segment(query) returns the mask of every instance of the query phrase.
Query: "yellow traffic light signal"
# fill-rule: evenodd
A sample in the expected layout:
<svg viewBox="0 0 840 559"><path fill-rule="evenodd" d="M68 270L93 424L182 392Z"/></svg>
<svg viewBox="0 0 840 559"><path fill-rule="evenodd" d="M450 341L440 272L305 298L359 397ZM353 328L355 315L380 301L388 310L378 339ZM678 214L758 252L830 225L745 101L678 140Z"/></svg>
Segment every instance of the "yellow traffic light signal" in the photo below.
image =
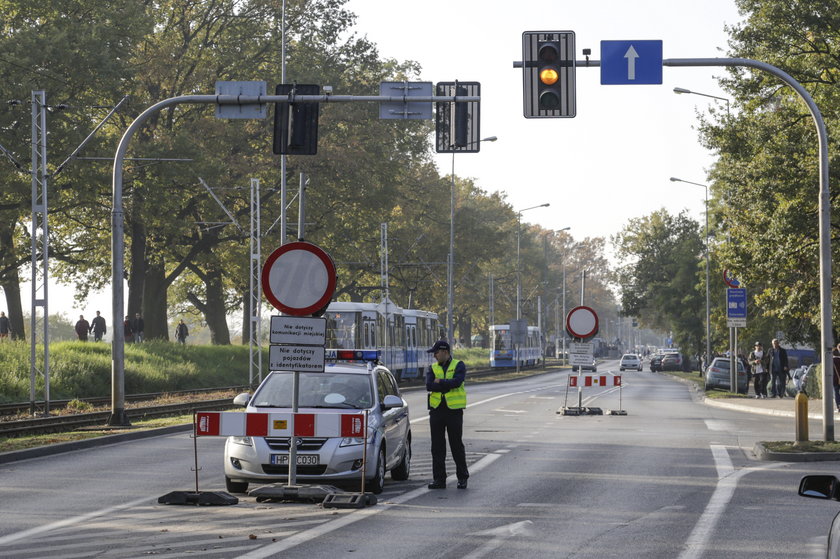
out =
<svg viewBox="0 0 840 559"><path fill-rule="evenodd" d="M547 32L529 31L523 33L523 82L524 116L528 118L554 118L575 116L575 80L574 33L569 31L551 31Z"/></svg>

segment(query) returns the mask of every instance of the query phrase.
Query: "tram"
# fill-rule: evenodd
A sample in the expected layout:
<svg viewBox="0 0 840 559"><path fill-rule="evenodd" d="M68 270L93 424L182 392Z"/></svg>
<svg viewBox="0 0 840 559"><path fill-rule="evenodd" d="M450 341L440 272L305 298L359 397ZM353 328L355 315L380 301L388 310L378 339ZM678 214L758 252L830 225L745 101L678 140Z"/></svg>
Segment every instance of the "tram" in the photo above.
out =
<svg viewBox="0 0 840 559"><path fill-rule="evenodd" d="M519 366L535 365L542 362L543 356L541 335L540 328L533 326L528 326L525 342L517 348L513 342L509 323L500 325L491 325L490 330L490 368L516 367L518 362Z"/></svg>

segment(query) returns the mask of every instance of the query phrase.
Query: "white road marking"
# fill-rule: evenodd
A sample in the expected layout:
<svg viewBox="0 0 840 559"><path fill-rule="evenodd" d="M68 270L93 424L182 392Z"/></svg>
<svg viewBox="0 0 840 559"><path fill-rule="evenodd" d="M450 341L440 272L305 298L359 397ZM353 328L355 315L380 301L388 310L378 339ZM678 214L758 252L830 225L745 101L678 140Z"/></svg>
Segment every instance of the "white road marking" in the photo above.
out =
<svg viewBox="0 0 840 559"><path fill-rule="evenodd" d="M532 392L547 390L549 389L564 388L565 384L552 385L515 392L507 393L499 395L466 405L467 409L476 406L480 405L503 398L521 394L526 394ZM413 424L422 421L428 421L428 414L411 420L410 423Z"/></svg>
<svg viewBox="0 0 840 559"><path fill-rule="evenodd" d="M402 504L432 491L425 487L421 487L397 497L392 498L386 503L379 503L374 508L360 509L328 523L300 532L295 535L240 556L240 559L262 559L292 548L300 544L307 542L331 532L389 509L393 506ZM489 454L469 467L471 475L483 469L502 456L498 454ZM446 481L453 482L458 478L453 474Z"/></svg>
<svg viewBox="0 0 840 559"><path fill-rule="evenodd" d="M501 546L510 538L520 536L533 536L533 531L531 527L534 523L530 520L526 520L487 530L466 534L469 536L491 537L486 543L463 557L463 559L480 559Z"/></svg>
<svg viewBox="0 0 840 559"><path fill-rule="evenodd" d="M7 544L57 529L81 523L98 517L107 515L113 512L133 507L142 503L147 503L151 500L148 496L140 499L112 507L69 518L33 528L5 536L0 537L0 545Z"/></svg>
<svg viewBox="0 0 840 559"><path fill-rule="evenodd" d="M697 559L702 555L709 540L712 536L717 524L732 498L740 478L752 472L785 466L787 463L776 463L746 468L736 471L733 466L727 448L721 445L710 445L718 475L718 481L717 486L705 509L684 545L684 549L677 559Z"/></svg>
<svg viewBox="0 0 840 559"><path fill-rule="evenodd" d="M705 419L704 421L708 429L712 431L731 431L731 422L723 420Z"/></svg>

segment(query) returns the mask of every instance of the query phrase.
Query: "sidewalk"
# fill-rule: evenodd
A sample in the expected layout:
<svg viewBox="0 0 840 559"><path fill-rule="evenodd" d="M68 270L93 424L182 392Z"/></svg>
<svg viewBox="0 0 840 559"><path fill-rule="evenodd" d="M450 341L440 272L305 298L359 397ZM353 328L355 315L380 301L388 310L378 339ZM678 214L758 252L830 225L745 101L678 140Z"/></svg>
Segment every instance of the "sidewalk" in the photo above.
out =
<svg viewBox="0 0 840 559"><path fill-rule="evenodd" d="M795 417L795 397L757 399L751 396L744 398L704 398L703 403L710 406L745 412L774 416ZM809 419L822 420L823 416L822 405L822 399L817 400L809 400L808 413Z"/></svg>

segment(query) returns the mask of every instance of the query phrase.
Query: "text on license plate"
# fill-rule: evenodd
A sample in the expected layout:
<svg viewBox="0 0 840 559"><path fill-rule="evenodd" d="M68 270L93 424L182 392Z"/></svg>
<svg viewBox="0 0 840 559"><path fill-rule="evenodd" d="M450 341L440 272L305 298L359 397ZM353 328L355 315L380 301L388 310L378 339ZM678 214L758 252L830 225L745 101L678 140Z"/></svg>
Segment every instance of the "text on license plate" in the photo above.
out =
<svg viewBox="0 0 840 559"><path fill-rule="evenodd" d="M297 465L319 465L319 455L315 454L307 455L302 455L298 454L296 458ZM287 465L289 462L289 454L272 454L270 458L271 465Z"/></svg>

